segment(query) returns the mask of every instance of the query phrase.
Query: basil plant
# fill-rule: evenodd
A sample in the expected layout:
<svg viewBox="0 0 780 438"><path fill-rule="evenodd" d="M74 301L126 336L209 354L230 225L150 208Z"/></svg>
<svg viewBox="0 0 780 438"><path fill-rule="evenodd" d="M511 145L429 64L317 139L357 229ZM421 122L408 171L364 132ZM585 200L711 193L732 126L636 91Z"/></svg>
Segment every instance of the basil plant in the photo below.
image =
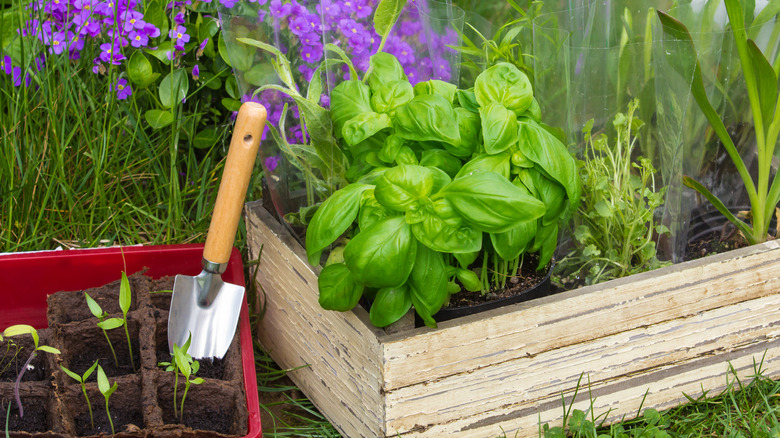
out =
<svg viewBox="0 0 780 438"><path fill-rule="evenodd" d="M436 79L411 85L395 56L379 52L370 59L371 66L366 78L343 81L332 90L330 112L337 139L350 164L345 176L350 183L334 193L318 208L307 229L306 246L310 264L319 265L324 250L332 248L319 277L320 304L326 309L345 311L352 309L364 294L371 300L370 317L373 324L384 327L396 321L413 308L428 326L435 327L434 315L460 287L470 290L484 290L484 282L470 267L480 257L497 256L506 261L514 261L533 251L539 254L538 270L547 267L556 248L559 222L581 197L575 161L562 142L541 123L540 109L527 76L510 63L500 63L479 74L472 89L464 90Z"/></svg>

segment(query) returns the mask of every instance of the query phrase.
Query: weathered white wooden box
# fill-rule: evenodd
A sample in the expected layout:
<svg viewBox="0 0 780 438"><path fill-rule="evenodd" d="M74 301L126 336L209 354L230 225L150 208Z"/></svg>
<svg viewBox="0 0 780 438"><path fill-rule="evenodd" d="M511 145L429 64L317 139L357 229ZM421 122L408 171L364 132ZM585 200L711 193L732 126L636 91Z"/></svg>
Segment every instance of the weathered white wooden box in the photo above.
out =
<svg viewBox="0 0 780 438"><path fill-rule="evenodd" d="M563 402L570 405L579 380L584 385L573 402L575 408L585 410L593 403L596 415L607 415L608 423L635 416L640 407L662 410L687 402L684 394L697 398L705 389L713 396L727 385L729 364L747 381L754 372L754 363L763 360L765 376L780 377L780 244L774 241L475 315L440 323L438 329L418 328L390 335L372 326L363 308L344 313L321 310L317 298L317 271L307 263L304 249L257 202L248 204L246 214L251 257L255 258L263 247L257 280L265 295L265 314L258 328L259 341L281 367L297 369L288 375L345 437L456 437L538 436L540 422L558 426L563 416Z"/></svg>

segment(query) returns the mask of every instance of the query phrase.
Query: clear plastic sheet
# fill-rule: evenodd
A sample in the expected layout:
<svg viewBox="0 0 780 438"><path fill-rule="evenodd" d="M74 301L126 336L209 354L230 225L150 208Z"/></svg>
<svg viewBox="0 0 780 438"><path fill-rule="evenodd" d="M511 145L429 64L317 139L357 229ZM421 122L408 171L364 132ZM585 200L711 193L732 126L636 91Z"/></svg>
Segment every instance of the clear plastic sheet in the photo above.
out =
<svg viewBox="0 0 780 438"><path fill-rule="evenodd" d="M304 224L316 205L345 183L342 170L350 164L337 148L334 140L326 141L320 136L307 135L316 127L319 133L332 131L329 120L316 118L312 114L327 110L329 103L328 90L351 76L338 51L351 59L361 79L368 67L369 56L379 49L381 37L373 29L373 13L379 0L325 0L310 2L286 2L271 0L267 2L241 2L220 11L224 45L234 73L237 91L242 100L255 100L264 104L269 112L269 126L260 147L260 156L270 197L278 214L299 238ZM382 49L398 58L412 83L433 79L459 84L459 53L451 47L460 45L459 34L462 30L464 12L449 1L416 0L408 2ZM304 111L291 93L267 88L271 84L285 88L285 82L280 77L278 56L271 51L248 45L243 38L249 38L280 50L289 62L289 79L302 99L320 106L315 110L306 101ZM322 71L316 70L324 60ZM338 50L326 50L333 45Z"/></svg>

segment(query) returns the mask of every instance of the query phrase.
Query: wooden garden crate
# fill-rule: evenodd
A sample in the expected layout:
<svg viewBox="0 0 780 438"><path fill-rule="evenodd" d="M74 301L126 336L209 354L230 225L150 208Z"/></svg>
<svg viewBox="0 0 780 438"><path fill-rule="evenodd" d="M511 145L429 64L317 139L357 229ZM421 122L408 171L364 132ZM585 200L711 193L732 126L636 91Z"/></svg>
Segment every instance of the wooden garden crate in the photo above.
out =
<svg viewBox="0 0 780 438"><path fill-rule="evenodd" d="M337 429L346 437L457 437L537 436L540 422L559 426L563 415L562 395L568 407L579 380L582 385L573 407L585 410L593 403L596 415L607 414L608 423L635 416L640 406L662 410L687 402L683 393L697 398L705 389L713 396L727 386L729 365L746 381L754 373L754 363L762 360L765 376L780 378L780 244L774 241L471 316L440 323L437 330L422 327L389 335L371 325L366 311L359 307L346 313L321 310L317 300L317 271L307 263L304 250L285 229L257 202L248 204L246 214L251 256L255 258L263 247L257 280L265 293L265 315L257 329L260 342L278 364L285 368L299 368L288 374Z"/></svg>

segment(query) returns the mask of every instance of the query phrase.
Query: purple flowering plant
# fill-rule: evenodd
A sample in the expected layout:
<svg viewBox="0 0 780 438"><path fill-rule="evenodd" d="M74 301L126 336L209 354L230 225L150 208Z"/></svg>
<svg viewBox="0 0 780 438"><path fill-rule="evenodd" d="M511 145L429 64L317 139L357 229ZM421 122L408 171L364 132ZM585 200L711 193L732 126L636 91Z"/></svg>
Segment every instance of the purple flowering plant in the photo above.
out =
<svg viewBox="0 0 780 438"><path fill-rule="evenodd" d="M150 135L167 136L193 147L208 149L221 142L225 129L241 101L225 53L219 51L220 28L217 12L218 2L209 0L150 0L142 2L137 0L32 0L15 5L21 13L7 14L2 17L29 17L22 20L2 18L5 29L17 29L3 34L0 55L3 65L2 70L17 87L38 86L40 74L56 66L66 66L81 75L84 81L102 84L109 95L133 113L131 120Z"/></svg>

